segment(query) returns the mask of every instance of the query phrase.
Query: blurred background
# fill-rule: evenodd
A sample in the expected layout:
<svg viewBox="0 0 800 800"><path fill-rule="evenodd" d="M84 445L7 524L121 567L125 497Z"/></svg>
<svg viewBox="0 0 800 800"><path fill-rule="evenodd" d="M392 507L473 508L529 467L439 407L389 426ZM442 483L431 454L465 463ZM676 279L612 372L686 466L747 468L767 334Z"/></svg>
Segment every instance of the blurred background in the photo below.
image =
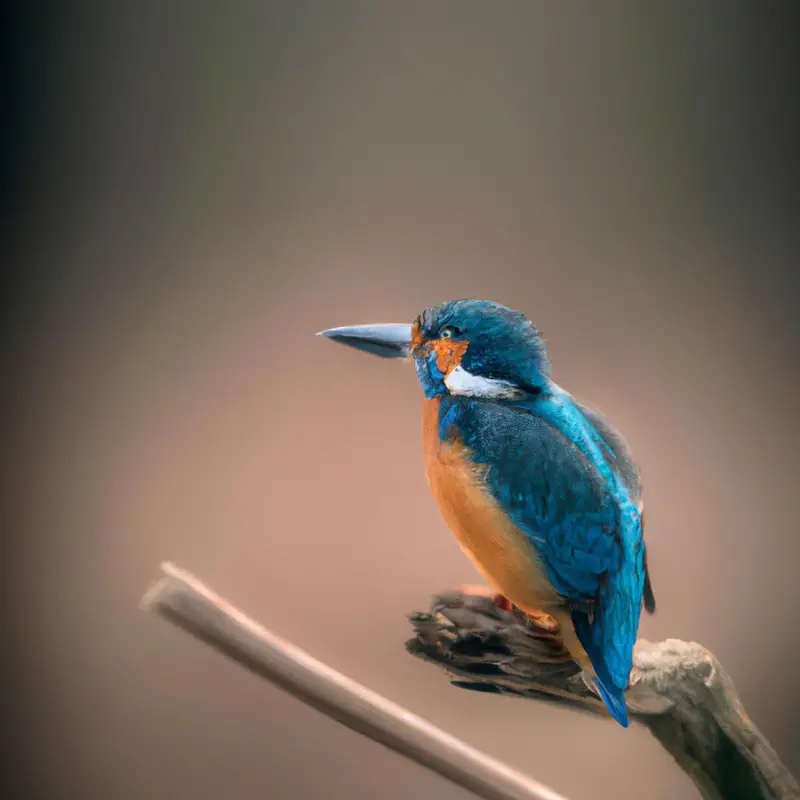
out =
<svg viewBox="0 0 800 800"><path fill-rule="evenodd" d="M459 691L403 650L409 611L426 608L431 594L479 579L441 520L424 481L420 439L420 390L408 365L379 361L313 337L315 330L350 323L410 320L427 305L464 296L493 299L528 313L548 338L556 381L604 411L632 443L645 475L650 562L660 611L642 622L642 637L694 639L708 646L731 672L748 711L793 771L800 772L800 689L796 669L799 544L797 517L798 272L796 75L791 65L792 3L593 2L356 2L27 3L3 25L13 87L4 150L5 289L3 411L9 494L6 687L19 797L155 800L244 798L467 798L466 793L314 712L137 608L162 559L175 560L269 627L355 679L575 800L696 797L694 788L648 733L538 704Z"/></svg>

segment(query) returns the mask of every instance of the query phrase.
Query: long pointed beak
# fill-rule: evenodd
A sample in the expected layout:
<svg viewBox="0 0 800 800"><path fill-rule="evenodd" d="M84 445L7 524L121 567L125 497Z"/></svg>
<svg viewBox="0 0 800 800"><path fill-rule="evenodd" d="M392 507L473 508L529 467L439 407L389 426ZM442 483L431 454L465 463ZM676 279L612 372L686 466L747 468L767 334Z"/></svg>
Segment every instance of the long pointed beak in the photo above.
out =
<svg viewBox="0 0 800 800"><path fill-rule="evenodd" d="M357 349L386 358L406 358L410 352L412 326L408 324L390 323L376 324L339 327L319 332L317 336L324 336Z"/></svg>

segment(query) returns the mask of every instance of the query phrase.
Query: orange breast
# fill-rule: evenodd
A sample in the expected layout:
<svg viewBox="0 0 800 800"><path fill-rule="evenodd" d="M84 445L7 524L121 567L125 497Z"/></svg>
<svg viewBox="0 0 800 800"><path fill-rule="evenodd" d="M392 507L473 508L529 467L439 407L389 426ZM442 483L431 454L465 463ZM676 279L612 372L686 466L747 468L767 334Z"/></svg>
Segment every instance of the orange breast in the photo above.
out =
<svg viewBox="0 0 800 800"><path fill-rule="evenodd" d="M440 442L438 423L440 400L424 400L423 417L423 438L427 479L444 519L464 550L487 581L519 608L533 612L555 604L556 596L540 565L534 549L526 537L507 517L490 494L485 485L486 470L475 466L466 447L458 441Z"/></svg>

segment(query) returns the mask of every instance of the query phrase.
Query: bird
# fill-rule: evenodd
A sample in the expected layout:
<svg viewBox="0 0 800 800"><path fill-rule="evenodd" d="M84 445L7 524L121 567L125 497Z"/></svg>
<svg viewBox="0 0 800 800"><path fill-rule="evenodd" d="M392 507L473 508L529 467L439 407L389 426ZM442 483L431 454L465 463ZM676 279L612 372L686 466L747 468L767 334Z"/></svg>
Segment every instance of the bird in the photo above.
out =
<svg viewBox="0 0 800 800"><path fill-rule="evenodd" d="M656 606L646 555L642 487L639 468L625 439L602 414L576 399L553 380L544 336L524 314L493 301L469 299L444 302L427 308L411 323L383 323L332 328L316 334L377 356L412 360L422 389L422 437L427 481L443 518L463 550L500 599L543 626L554 625L572 659L577 662L615 720L624 727L630 725L625 700L642 609L653 614Z"/></svg>

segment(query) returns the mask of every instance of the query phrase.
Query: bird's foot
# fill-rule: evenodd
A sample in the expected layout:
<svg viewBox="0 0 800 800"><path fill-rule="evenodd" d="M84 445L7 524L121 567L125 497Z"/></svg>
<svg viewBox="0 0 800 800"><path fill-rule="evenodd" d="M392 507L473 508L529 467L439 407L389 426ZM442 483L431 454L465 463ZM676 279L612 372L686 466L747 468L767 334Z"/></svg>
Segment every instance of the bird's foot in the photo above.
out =
<svg viewBox="0 0 800 800"><path fill-rule="evenodd" d="M498 607L506 611L513 611L513 605L506 597L489 587L481 585L465 585L460 588L463 593L491 598L492 602Z"/></svg>
<svg viewBox="0 0 800 800"><path fill-rule="evenodd" d="M517 611L524 616L536 627L549 633L557 633L560 628L559 624L553 616L543 611L518 608L505 596L490 587L478 585L466 585L462 587L463 593L490 597L495 605L503 610L511 612Z"/></svg>
<svg viewBox="0 0 800 800"><path fill-rule="evenodd" d="M525 610L524 612L533 625L549 633L557 633L560 629L558 621L551 615L543 611L539 611Z"/></svg>

